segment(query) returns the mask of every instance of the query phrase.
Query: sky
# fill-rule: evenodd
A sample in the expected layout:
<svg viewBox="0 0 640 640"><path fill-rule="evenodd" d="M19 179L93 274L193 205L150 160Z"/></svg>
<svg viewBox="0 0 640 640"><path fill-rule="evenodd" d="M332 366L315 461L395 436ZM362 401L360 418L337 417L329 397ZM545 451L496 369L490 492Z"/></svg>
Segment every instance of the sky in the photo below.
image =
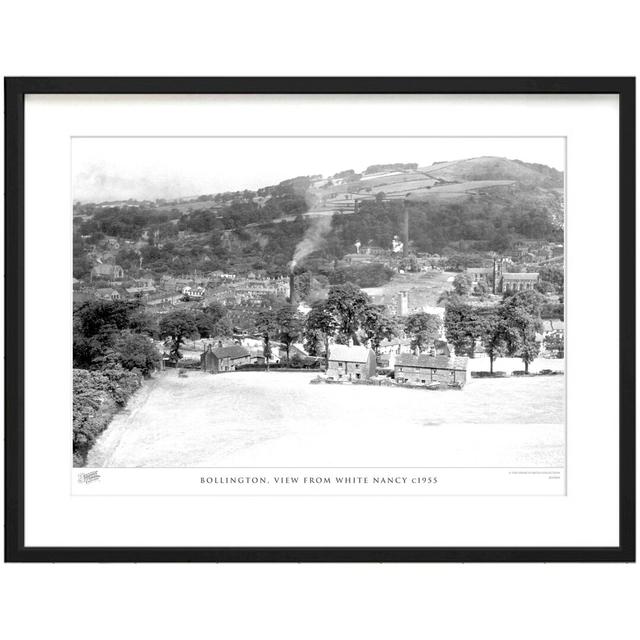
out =
<svg viewBox="0 0 640 640"><path fill-rule="evenodd" d="M90 202L129 199L175 198L268 186L296 176L321 174L325 177L350 168L359 173L372 164L417 162L422 167L436 162L457 160L482 156L496 156L543 164L564 171L565 141L562 137L448 138L395 137L391 138L312 137L197 137L191 138L84 137L72 139L73 201Z"/></svg>

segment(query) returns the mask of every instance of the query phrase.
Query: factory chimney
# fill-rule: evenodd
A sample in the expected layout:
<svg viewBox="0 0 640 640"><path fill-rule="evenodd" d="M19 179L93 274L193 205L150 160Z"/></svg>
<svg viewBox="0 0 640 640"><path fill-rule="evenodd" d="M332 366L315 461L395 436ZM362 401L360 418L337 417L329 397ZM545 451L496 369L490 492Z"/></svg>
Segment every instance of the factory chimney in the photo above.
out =
<svg viewBox="0 0 640 640"><path fill-rule="evenodd" d="M289 270L289 300L290 304L295 304L295 277L293 263Z"/></svg>
<svg viewBox="0 0 640 640"><path fill-rule="evenodd" d="M403 245L403 258L408 258L409 238L409 233L408 229L409 225L408 214L408 205L407 196L403 201L403 233L402 237Z"/></svg>

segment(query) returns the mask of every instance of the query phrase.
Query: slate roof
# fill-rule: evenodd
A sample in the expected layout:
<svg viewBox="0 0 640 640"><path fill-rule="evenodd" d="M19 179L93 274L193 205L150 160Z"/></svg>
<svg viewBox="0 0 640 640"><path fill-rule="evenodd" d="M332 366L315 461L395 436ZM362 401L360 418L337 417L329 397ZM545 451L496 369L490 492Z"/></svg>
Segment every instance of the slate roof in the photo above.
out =
<svg viewBox="0 0 640 640"><path fill-rule="evenodd" d="M396 357L395 366L408 366L422 368L452 370L467 370L468 358L459 356L451 358L444 356L431 356L424 354L416 356L412 354L401 354Z"/></svg>
<svg viewBox="0 0 640 640"><path fill-rule="evenodd" d="M220 347L212 349L212 353L219 359L226 358L230 358L232 359L245 357L250 355L249 351L245 348L239 345L230 345L232 346Z"/></svg>
<svg viewBox="0 0 640 640"><path fill-rule="evenodd" d="M364 346L353 346L334 344L329 346L329 360L337 361L361 363L366 363L372 350Z"/></svg>
<svg viewBox="0 0 640 640"><path fill-rule="evenodd" d="M503 273L504 280L524 280L537 279L539 275L538 273L532 273Z"/></svg>

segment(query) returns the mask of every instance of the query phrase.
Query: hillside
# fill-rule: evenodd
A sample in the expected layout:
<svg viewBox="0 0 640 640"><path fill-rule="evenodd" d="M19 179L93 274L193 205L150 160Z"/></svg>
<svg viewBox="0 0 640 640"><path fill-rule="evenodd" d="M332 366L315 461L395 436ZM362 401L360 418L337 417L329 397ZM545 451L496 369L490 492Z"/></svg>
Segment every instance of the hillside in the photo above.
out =
<svg viewBox="0 0 640 640"><path fill-rule="evenodd" d="M450 162L441 162L418 169L434 178L459 182L485 180L510 180L529 187L563 188L564 180L563 173L553 168L538 164L525 163L518 160L511 160L504 158L488 156Z"/></svg>
<svg viewBox="0 0 640 640"><path fill-rule="evenodd" d="M563 189L563 173L543 165L525 163L518 160L488 156L447 162L439 162L427 167L418 167L414 165L378 165L367 168L361 175L349 170L338 174L343 177L317 182L311 182L307 192L308 199L313 203L312 210L333 209L340 208L346 195L361 201L374 199L378 194L386 199L407 199L413 201L431 201L441 199L451 202L462 202L468 198L491 189L503 191L513 187L517 189Z"/></svg>
<svg viewBox="0 0 640 640"><path fill-rule="evenodd" d="M402 233L404 199L408 204L411 252L445 255L511 251L520 241L563 243L564 209L563 173L549 167L496 157L479 157L418 167L415 163L379 165L364 168L361 174L352 169L329 176L299 176L258 190L197 196L189 201L127 202L110 206L85 204L74 207L74 275L82 278L96 260L115 259L127 270L140 264L156 273L183 273L196 270L230 269L239 272L254 270L282 275L303 237L308 239L305 260L314 257L328 264L354 252L354 244L390 253L393 237ZM104 249L105 238L120 240L118 250Z"/></svg>

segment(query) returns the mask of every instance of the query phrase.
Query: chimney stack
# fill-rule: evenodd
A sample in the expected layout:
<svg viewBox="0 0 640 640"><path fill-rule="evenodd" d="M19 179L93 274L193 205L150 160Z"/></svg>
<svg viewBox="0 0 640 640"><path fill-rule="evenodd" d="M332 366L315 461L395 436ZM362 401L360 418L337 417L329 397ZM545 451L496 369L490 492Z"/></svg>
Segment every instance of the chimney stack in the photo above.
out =
<svg viewBox="0 0 640 640"><path fill-rule="evenodd" d="M289 300L291 304L295 304L295 277L293 271L290 271L289 276Z"/></svg>
<svg viewBox="0 0 640 640"><path fill-rule="evenodd" d="M403 201L403 213L404 217L403 222L403 258L407 258L408 256L409 233L408 229L409 225L408 214L407 197Z"/></svg>

